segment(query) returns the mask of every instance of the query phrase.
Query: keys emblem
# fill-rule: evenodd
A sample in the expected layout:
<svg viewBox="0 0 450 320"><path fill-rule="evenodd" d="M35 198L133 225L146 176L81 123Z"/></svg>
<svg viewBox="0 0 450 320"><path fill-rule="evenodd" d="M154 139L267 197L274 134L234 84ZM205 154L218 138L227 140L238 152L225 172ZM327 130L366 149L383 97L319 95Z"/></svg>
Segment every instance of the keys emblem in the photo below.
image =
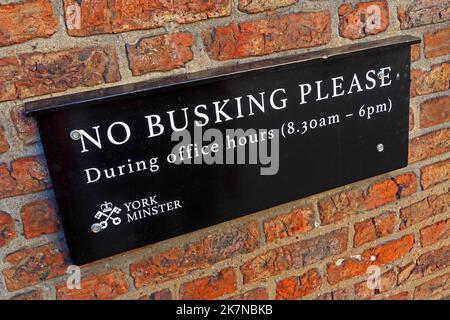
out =
<svg viewBox="0 0 450 320"><path fill-rule="evenodd" d="M112 221L112 225L119 225L121 222L121 218L117 216L121 211L121 209L115 206L110 202L105 201L100 207L100 209L94 216L95 219L99 220L99 222L94 223L91 227L92 232L97 233L107 228Z"/></svg>

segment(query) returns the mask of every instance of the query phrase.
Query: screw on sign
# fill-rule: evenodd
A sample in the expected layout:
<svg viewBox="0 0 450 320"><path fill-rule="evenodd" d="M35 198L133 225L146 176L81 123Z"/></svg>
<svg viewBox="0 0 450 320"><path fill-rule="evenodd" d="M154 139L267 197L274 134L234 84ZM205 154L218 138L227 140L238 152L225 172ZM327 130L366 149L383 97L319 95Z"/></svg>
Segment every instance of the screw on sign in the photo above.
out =
<svg viewBox="0 0 450 320"><path fill-rule="evenodd" d="M120 217L114 217L114 215L118 215L121 211L121 209L117 207L113 207L113 204L110 202L106 202L106 201L100 206L101 210L96 213L94 217L98 220L104 219L103 220L97 223L95 223L91 226L91 230L95 233L97 233L104 229L108 228L108 222L111 220L114 225L118 225L122 222Z"/></svg>

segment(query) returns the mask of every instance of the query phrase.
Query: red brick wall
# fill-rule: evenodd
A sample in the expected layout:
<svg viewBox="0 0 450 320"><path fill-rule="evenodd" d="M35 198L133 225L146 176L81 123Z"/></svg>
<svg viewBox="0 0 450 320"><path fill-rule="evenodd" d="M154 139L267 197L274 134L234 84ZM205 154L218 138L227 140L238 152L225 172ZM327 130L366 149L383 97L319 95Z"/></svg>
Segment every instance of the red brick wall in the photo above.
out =
<svg viewBox="0 0 450 320"><path fill-rule="evenodd" d="M149 0L63 0L59 1L25 0L0 6L0 299L106 299L115 298L146 299L266 299L417 299L450 297L450 181L450 100L449 91L450 69L450 2L438 0L392 0L371 2L318 0L179 0L171 1ZM156 78L221 66L390 37L402 34L420 36L423 43L412 48L412 66L409 167L403 169L269 209L248 216L83 266L81 290L66 289L66 269L70 262L54 203L52 190L34 121L23 117L21 113L24 102L52 96ZM381 290L369 290L366 284L368 266L381 266ZM382 19L378 29L366 28L366 10L369 5L378 5ZM63 13L80 9L80 23Z"/></svg>

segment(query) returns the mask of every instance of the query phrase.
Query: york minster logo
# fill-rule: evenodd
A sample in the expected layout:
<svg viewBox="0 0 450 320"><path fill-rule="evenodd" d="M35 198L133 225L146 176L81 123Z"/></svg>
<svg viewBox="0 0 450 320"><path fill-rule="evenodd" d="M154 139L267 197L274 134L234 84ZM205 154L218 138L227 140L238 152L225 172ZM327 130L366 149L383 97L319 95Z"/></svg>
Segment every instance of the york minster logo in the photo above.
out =
<svg viewBox="0 0 450 320"><path fill-rule="evenodd" d="M111 202L104 202L101 206L100 204L100 209L93 217L99 221L93 224L92 224L91 228L92 232L97 233L107 228L110 225L111 221L113 225L119 225L121 222L121 218L118 216L121 211L119 207L114 206Z"/></svg>

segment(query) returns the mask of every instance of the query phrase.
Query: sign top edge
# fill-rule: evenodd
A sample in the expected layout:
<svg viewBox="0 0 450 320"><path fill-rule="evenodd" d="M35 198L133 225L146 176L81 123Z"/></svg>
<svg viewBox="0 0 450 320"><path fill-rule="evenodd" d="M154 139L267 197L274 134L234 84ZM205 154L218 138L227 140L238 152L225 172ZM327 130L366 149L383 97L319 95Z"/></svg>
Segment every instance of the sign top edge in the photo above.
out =
<svg viewBox="0 0 450 320"><path fill-rule="evenodd" d="M236 74L296 63L322 60L326 60L346 55L357 54L363 51L381 50L394 47L412 45L422 42L419 37L408 35L395 36L395 37L332 48L328 48L299 54L231 65L189 73L114 86L102 89L90 90L82 92L26 102L24 109L25 115L35 117L51 112L64 110L77 106L101 103L103 102L155 92L159 90L198 83L214 81L215 79L234 75Z"/></svg>

